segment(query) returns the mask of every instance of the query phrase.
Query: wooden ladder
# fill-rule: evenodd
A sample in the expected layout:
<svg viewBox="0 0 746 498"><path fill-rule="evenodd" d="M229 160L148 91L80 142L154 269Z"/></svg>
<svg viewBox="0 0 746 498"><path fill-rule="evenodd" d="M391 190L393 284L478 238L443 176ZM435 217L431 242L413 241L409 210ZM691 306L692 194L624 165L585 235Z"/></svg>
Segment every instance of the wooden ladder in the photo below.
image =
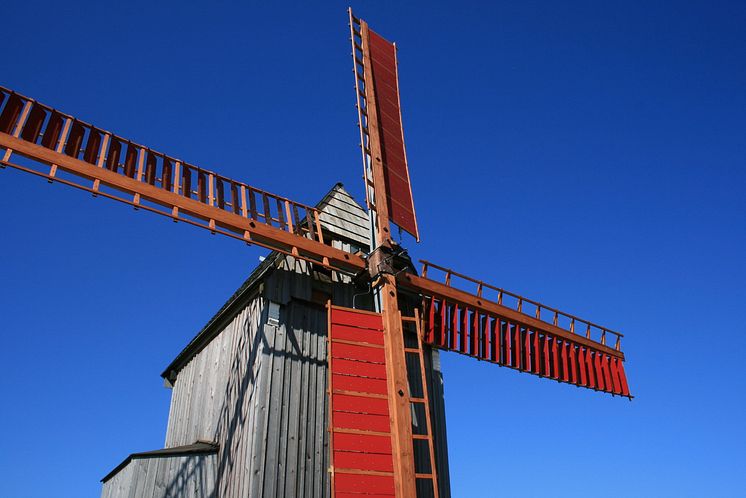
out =
<svg viewBox="0 0 746 498"><path fill-rule="evenodd" d="M419 310L415 308L415 317L400 316L404 333L405 352L409 385L409 400L411 408L410 412L412 416L412 442L417 494L417 498L439 498L433 436L428 388L423 349L421 321Z"/></svg>

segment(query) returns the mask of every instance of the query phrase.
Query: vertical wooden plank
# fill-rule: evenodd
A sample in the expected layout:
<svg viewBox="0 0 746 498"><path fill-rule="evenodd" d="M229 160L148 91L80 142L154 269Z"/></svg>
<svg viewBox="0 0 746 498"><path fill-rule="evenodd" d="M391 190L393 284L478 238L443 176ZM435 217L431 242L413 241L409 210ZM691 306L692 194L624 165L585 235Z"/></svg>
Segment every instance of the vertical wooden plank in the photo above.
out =
<svg viewBox="0 0 746 498"><path fill-rule="evenodd" d="M618 380L618 373L617 368L616 361L613 361L617 358L612 358L609 362L610 378L613 391L616 394L621 394L620 384Z"/></svg>
<svg viewBox="0 0 746 498"><path fill-rule="evenodd" d="M262 198L264 213L264 222L269 225L272 225L272 219L269 201L268 197L266 193L262 193Z"/></svg>
<svg viewBox="0 0 746 498"><path fill-rule="evenodd" d="M561 348L561 354L562 376L562 380L565 382L570 382L568 367L568 355L570 344L564 339Z"/></svg>
<svg viewBox="0 0 746 498"><path fill-rule="evenodd" d="M250 208L251 218L258 221L258 214L254 189L247 187L247 193L249 197L249 204Z"/></svg>
<svg viewBox="0 0 746 498"><path fill-rule="evenodd" d="M469 316L470 311L468 307L463 307L461 311L460 331L459 338L459 351L462 353L466 353L468 349L468 336L470 335L468 330L470 325Z"/></svg>
<svg viewBox="0 0 746 498"><path fill-rule="evenodd" d="M441 347L446 346L447 342L447 311L448 307L447 303L445 299L441 299L440 303L439 316L440 314L439 322L440 326L439 333L439 343Z"/></svg>
<svg viewBox="0 0 746 498"><path fill-rule="evenodd" d="M502 342L503 346L503 364L509 366L512 364L511 359L512 352L511 349L511 345L510 328L508 323L503 320L499 320L499 324L500 328L503 338Z"/></svg>
<svg viewBox="0 0 746 498"><path fill-rule="evenodd" d="M285 214L287 222L287 228L288 232L293 233L294 233L294 226L292 218L292 215L290 207L290 202L287 200L284 201Z"/></svg>
<svg viewBox="0 0 746 498"><path fill-rule="evenodd" d="M605 354L601 354L600 362L604 380L605 390L608 392L613 392L613 387L609 367L609 357Z"/></svg>
<svg viewBox="0 0 746 498"><path fill-rule="evenodd" d="M539 332L535 330L531 335L531 345L529 349L528 344L528 337L527 340L527 345L526 350L530 351L531 363L531 368L532 372L537 374L541 374L542 354L540 347L540 341ZM528 363L526 368L528 371ZM528 336L528 329L527 334Z"/></svg>
<svg viewBox="0 0 746 498"><path fill-rule="evenodd" d="M494 342L491 337L492 331L492 321L490 315L484 315L482 318L482 325L483 337L482 350L480 351L480 355L482 359L494 361L494 356L492 352Z"/></svg>
<svg viewBox="0 0 746 498"><path fill-rule="evenodd" d="M459 350L458 349L458 321L459 307L457 304L453 304L450 309L450 348L455 351Z"/></svg>
<svg viewBox="0 0 746 498"><path fill-rule="evenodd" d="M601 358L602 355L597 351L594 354L593 363L595 379L598 387L601 390L606 390L606 386L605 381Z"/></svg>
<svg viewBox="0 0 746 498"><path fill-rule="evenodd" d="M64 150L65 154L71 157L77 158L79 154L84 134L84 127L78 122L74 120Z"/></svg>
<svg viewBox="0 0 746 498"><path fill-rule="evenodd" d="M588 383L587 385L592 388L596 389L596 385L595 370L593 364L593 359L591 351L588 347L583 349L582 354L583 364L585 368L583 369L586 373Z"/></svg>
<svg viewBox="0 0 746 498"><path fill-rule="evenodd" d="M474 308L471 315L471 334L470 332L471 340L470 338L471 355L475 357L479 357L480 353L480 345L481 341L479 325L479 315L478 311Z"/></svg>
<svg viewBox="0 0 746 498"><path fill-rule="evenodd" d="M566 343L566 355L568 362L567 371L568 369L568 382L575 384L579 384L578 380L577 361L575 350L575 345L571 342Z"/></svg>
<svg viewBox="0 0 746 498"><path fill-rule="evenodd" d="M573 363L573 365L577 365L577 369L579 374L579 382L581 386L587 386L587 370L585 360L585 352L581 346L575 347L573 344L572 355L576 355L576 362L578 363Z"/></svg>
<svg viewBox="0 0 746 498"><path fill-rule="evenodd" d="M425 329L425 337L424 339L426 343L431 344L433 343L433 338L435 334L435 298L431 296L429 300L426 300L427 308L426 307L428 320Z"/></svg>
<svg viewBox="0 0 746 498"><path fill-rule="evenodd" d="M520 328L519 324L515 324L513 328L514 329L513 334L514 362L514 366L519 369L522 369L522 340Z"/></svg>
<svg viewBox="0 0 746 498"><path fill-rule="evenodd" d="M629 386L627 383L627 376L624 372L624 362L620 361L617 357L613 359L617 362L617 372L619 375L619 381L623 396L629 396Z"/></svg>
<svg viewBox="0 0 746 498"><path fill-rule="evenodd" d="M21 133L21 138L27 141L34 143L38 140L43 123L47 115L46 111L38 104L36 103L32 106Z"/></svg>
<svg viewBox="0 0 746 498"><path fill-rule="evenodd" d="M243 185L240 186L241 198L241 208L242 216L248 218L248 211L247 196L246 187Z"/></svg>
<svg viewBox="0 0 746 498"><path fill-rule="evenodd" d="M137 149L133 145L132 143L127 143L127 151L125 156L124 171L125 175L131 178L135 178L136 169L136 165L138 153Z"/></svg>
<svg viewBox="0 0 746 498"><path fill-rule="evenodd" d="M559 379L560 364L559 359L559 350L556 336L551 339L551 347L552 367L551 374L553 379Z"/></svg>
<svg viewBox="0 0 746 498"><path fill-rule="evenodd" d="M285 211L284 206L281 200L278 197L276 200L276 205L278 221L278 227L283 230L287 229L286 224L285 215Z"/></svg>

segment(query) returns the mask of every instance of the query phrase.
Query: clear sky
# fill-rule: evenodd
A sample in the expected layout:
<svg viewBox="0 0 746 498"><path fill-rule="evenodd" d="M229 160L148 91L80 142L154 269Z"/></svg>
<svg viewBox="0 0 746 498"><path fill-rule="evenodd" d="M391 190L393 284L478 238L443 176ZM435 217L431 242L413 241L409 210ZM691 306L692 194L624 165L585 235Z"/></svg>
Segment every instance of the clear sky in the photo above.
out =
<svg viewBox="0 0 746 498"><path fill-rule="evenodd" d="M746 224L746 5L742 2L472 2L352 2L356 13L398 45L405 137L423 242L404 241L412 253L622 331L634 402L560 384L451 354L443 354L452 485L454 497L746 497L746 408L744 300ZM103 477L129 453L163 447L170 392L162 387L160 372L241 283L265 251L11 170L0 171L0 350L2 405L0 412L0 496L14 498L98 496ZM1 84L139 142L301 202L314 203L339 180L362 202L363 198L345 3L151 2L23 2L3 6Z"/></svg>

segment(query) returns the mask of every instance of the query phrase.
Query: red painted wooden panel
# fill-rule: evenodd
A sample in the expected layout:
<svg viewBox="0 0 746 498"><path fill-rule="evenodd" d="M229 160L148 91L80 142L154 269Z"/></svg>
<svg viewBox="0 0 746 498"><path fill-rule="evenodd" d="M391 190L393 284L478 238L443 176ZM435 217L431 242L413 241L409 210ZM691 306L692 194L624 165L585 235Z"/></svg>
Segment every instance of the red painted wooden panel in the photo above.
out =
<svg viewBox="0 0 746 498"><path fill-rule="evenodd" d="M391 455L392 451L390 436L363 434L355 434L335 432L332 442L334 450L336 450L386 454Z"/></svg>
<svg viewBox="0 0 746 498"><path fill-rule="evenodd" d="M593 364L596 383L598 388L605 391L605 382L602 369L601 362L601 356L597 351L594 355Z"/></svg>
<svg viewBox="0 0 746 498"><path fill-rule="evenodd" d="M393 460L391 455L383 454L339 451L336 447L334 450L334 460L336 468L347 469L361 469L373 471L389 472L393 472ZM369 495L364 495L359 498L363 498Z"/></svg>
<svg viewBox="0 0 746 498"><path fill-rule="evenodd" d="M604 354L600 361L601 369L603 374L605 386L606 391L612 392L612 385L610 373L609 368L609 361L608 356Z"/></svg>
<svg viewBox="0 0 746 498"><path fill-rule="evenodd" d="M333 358L344 358L384 364L385 362L385 353L383 348L361 346L342 343L332 342L331 347L331 354Z"/></svg>
<svg viewBox="0 0 746 498"><path fill-rule="evenodd" d="M424 341L431 344L434 343L435 319L435 300L433 296L428 303L427 315L428 319L427 325L425 331Z"/></svg>
<svg viewBox="0 0 746 498"><path fill-rule="evenodd" d="M473 309L471 319L471 329L470 348L470 352L472 356L479 357L480 353L481 343L479 327L479 315L478 311Z"/></svg>
<svg viewBox="0 0 746 498"><path fill-rule="evenodd" d="M380 494L376 493L376 494L367 493L363 494L355 493L341 493L337 492L334 496L337 498L391 498L392 494Z"/></svg>
<svg viewBox="0 0 746 498"><path fill-rule="evenodd" d="M338 324L334 324L335 330L334 338L338 339L375 344L383 345L383 332L380 330L376 330L364 328L359 328Z"/></svg>
<svg viewBox="0 0 746 498"><path fill-rule="evenodd" d="M482 318L483 343L482 348L480 354L483 359L491 359L494 361L493 349L494 341L492 337L492 317L486 316Z"/></svg>
<svg viewBox="0 0 746 498"><path fill-rule="evenodd" d="M563 341L561 348L562 375L562 380L565 382L570 382L568 367L568 350L569 346L566 341Z"/></svg>
<svg viewBox="0 0 746 498"><path fill-rule="evenodd" d="M333 372L332 377L333 388L336 389L367 393L380 394L388 395L387 382L383 379L375 379L345 375L335 374Z"/></svg>
<svg viewBox="0 0 746 498"><path fill-rule="evenodd" d="M441 346L445 346L447 342L447 304L445 300L442 300L440 304L440 310L439 308L440 318L440 323L441 325L439 333L440 334L439 338Z"/></svg>
<svg viewBox="0 0 746 498"><path fill-rule="evenodd" d="M617 362L617 368L619 376L620 385L622 394L629 397L630 393L624 368L623 363L616 358L613 360Z"/></svg>
<svg viewBox="0 0 746 498"><path fill-rule="evenodd" d="M380 379L386 379L386 369L385 364L364 362L353 360L339 358L333 360L332 367L332 372L336 374L341 374Z"/></svg>
<svg viewBox="0 0 746 498"><path fill-rule="evenodd" d="M395 488L393 476L365 475L339 473L335 473L335 496L339 497L339 493L361 493L391 495L395 494Z"/></svg>
<svg viewBox="0 0 746 498"><path fill-rule="evenodd" d="M578 363L575 346L573 343L569 343L569 357L570 361L569 364L570 378L570 382L576 384L580 384L578 377L579 373Z"/></svg>
<svg viewBox="0 0 746 498"><path fill-rule="evenodd" d="M458 317L459 309L458 305L454 305L451 309L451 337L450 348L455 351L457 350L458 346L458 341L457 337L458 329Z"/></svg>
<svg viewBox="0 0 746 498"><path fill-rule="evenodd" d="M621 394L621 390L617 366L615 359L611 359L609 363L610 374L613 388L613 392L616 394Z"/></svg>
<svg viewBox="0 0 746 498"><path fill-rule="evenodd" d="M586 367L585 357L585 353L582 347L577 347L577 362L579 375L579 379L580 385L585 386L590 385L588 384L587 373L588 369Z"/></svg>
<svg viewBox="0 0 746 498"><path fill-rule="evenodd" d="M513 356L513 366L520 369L522 360L521 359L521 343L520 326L516 324L513 328L513 345L514 349Z"/></svg>
<svg viewBox="0 0 746 498"><path fill-rule="evenodd" d="M505 327L503 332L504 354L504 365L511 365L511 357L512 353L511 349L511 345L510 328L508 322L501 322L500 327L502 331L502 326L504 323Z"/></svg>
<svg viewBox="0 0 746 498"><path fill-rule="evenodd" d="M332 466L336 469L352 469L371 472L393 472L393 460L390 433L390 417L387 398L375 398L342 394L334 391L343 390L388 395L388 385L386 379L385 357L384 348L343 343L338 340L357 341L374 341L382 343L382 316L348 309L332 308L330 312L331 328L329 334L331 349L330 374L331 401L330 426L332 434ZM391 497L395 491L393 477L361 474L349 474L335 471L333 479L333 491L336 498L353 496L357 498L370 497ZM336 432L345 429L385 433L385 436L368 434L351 434Z"/></svg>
<svg viewBox="0 0 746 498"><path fill-rule="evenodd" d="M378 415L342 412L334 410L332 413L332 423L334 428L350 429L354 429L378 432L386 432L390 431L390 417L387 415Z"/></svg>
<svg viewBox="0 0 746 498"><path fill-rule="evenodd" d="M551 339L552 361L552 377L555 379L559 379L559 371L560 367L559 358L559 347L557 343L557 337Z"/></svg>
<svg viewBox="0 0 746 498"><path fill-rule="evenodd" d="M344 310L336 308L332 308L331 318L332 324L339 324L378 330L383 330L383 323L381 315L366 313L358 313L353 310Z"/></svg>
<svg viewBox="0 0 746 498"><path fill-rule="evenodd" d="M469 314L469 309L465 307L461 309L461 324L459 338L459 347L460 352L465 353L467 352L467 340L469 325L470 323L468 318Z"/></svg>
<svg viewBox="0 0 746 498"><path fill-rule="evenodd" d="M337 411L345 411L357 413L364 413L389 416L389 412L387 399L365 397L361 396L355 396L335 393L333 396L333 409Z"/></svg>
<svg viewBox="0 0 746 498"><path fill-rule="evenodd" d="M590 349L586 348L582 354L584 360L587 373L588 382L588 386L592 388L597 388L597 381L595 369L593 362L593 357L591 353Z"/></svg>

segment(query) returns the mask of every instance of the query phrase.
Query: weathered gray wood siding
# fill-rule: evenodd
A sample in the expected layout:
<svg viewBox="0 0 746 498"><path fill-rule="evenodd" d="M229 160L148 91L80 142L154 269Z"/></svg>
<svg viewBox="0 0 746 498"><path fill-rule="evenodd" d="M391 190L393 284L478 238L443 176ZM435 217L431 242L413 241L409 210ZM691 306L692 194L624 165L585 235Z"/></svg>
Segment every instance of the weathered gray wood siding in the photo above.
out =
<svg viewBox="0 0 746 498"><path fill-rule="evenodd" d="M219 433L225 430L226 418L231 416L232 404L236 402L237 392L242 389L246 403L251 402L254 385L253 379L261 365L256 356L260 349L254 342L261 340L261 334L257 334L263 317L263 298L256 295L241 311L222 326L222 331L180 371L173 389L165 443L166 448L190 444L200 440L219 442ZM237 379L246 379L249 384L242 386ZM249 406L240 406L241 411L247 410Z"/></svg>
<svg viewBox="0 0 746 498"><path fill-rule="evenodd" d="M103 485L101 498L139 498L143 497L164 498L213 498L217 496L215 482L217 463L217 455L213 454L198 455L140 458L136 458Z"/></svg>
<svg viewBox="0 0 746 498"><path fill-rule="evenodd" d="M166 446L175 446L206 437L219 445L216 468L219 496L283 497L328 497L326 410L326 311L322 306L292 299L280 307L280 320L278 325L267 324L265 298L257 297L227 325L225 329L180 372L174 386Z"/></svg>
<svg viewBox="0 0 746 498"><path fill-rule="evenodd" d="M369 231L368 216L366 212L346 191L341 184L337 184L322 200L319 205L321 211L320 218L321 223L326 229L359 245L367 250L369 243Z"/></svg>

